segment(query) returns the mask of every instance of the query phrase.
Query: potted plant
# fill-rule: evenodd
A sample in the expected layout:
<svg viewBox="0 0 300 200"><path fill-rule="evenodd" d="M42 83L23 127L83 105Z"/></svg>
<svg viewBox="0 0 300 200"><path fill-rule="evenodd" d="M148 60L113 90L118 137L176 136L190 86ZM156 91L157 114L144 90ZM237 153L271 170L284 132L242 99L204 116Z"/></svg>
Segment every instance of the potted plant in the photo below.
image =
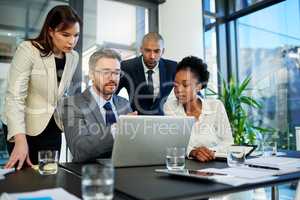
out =
<svg viewBox="0 0 300 200"><path fill-rule="evenodd" d="M249 117L248 109L261 109L262 105L252 97L246 94L247 89L249 91L248 87L251 80L251 78L247 77L239 84L235 79L231 77L228 84L223 78L222 81L222 89L219 95L220 100L222 101L225 107L231 126L233 134L235 144L243 145L244 144L252 145L256 143L256 136L259 134L263 134L267 132L271 132L275 130L272 129L255 126Z"/></svg>

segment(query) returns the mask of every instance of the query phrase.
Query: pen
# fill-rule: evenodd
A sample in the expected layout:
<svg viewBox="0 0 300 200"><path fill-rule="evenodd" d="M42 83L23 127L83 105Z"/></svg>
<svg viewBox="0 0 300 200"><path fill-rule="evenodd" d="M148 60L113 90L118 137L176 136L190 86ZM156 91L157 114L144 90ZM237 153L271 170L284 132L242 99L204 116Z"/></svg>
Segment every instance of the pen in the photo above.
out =
<svg viewBox="0 0 300 200"><path fill-rule="evenodd" d="M273 170L281 170L279 168L266 166L252 165L248 164L249 167L258 168L268 169Z"/></svg>

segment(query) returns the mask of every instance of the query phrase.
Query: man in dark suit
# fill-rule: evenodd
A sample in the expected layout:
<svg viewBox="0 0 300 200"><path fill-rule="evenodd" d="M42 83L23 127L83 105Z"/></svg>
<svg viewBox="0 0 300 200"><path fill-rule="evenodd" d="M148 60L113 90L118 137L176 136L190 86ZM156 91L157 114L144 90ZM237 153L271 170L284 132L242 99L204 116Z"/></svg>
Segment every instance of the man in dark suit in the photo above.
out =
<svg viewBox="0 0 300 200"><path fill-rule="evenodd" d="M173 87L173 82L177 63L173 61L161 58L164 52L164 41L161 35L154 32L150 32L144 36L140 50L142 55L132 59L121 62L121 68L124 73L121 79L117 93L124 87L125 87L128 93L132 109L138 111L138 114L147 115L163 115L163 105L165 102Z"/></svg>

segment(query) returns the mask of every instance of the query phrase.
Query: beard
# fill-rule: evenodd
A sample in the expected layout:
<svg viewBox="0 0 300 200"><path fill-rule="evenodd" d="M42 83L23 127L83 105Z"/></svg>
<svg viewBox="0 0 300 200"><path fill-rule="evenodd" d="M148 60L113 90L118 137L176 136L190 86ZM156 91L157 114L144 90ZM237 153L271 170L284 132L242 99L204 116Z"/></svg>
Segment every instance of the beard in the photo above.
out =
<svg viewBox="0 0 300 200"><path fill-rule="evenodd" d="M146 68L152 69L156 66L158 62L156 61L152 61L154 62L145 62L145 65L148 67Z"/></svg>
<svg viewBox="0 0 300 200"><path fill-rule="evenodd" d="M118 84L115 82L111 81L111 82L104 84L104 85L101 89L99 85L95 84L94 83L94 87L99 95L104 96L110 96L114 94L117 88ZM113 89L108 89L108 87L113 87Z"/></svg>

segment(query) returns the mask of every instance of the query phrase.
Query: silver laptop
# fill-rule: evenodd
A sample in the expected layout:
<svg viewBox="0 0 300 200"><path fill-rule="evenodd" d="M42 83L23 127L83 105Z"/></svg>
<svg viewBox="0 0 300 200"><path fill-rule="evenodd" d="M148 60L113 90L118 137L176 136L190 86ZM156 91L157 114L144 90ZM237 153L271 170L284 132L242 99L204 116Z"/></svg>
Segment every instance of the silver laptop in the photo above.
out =
<svg viewBox="0 0 300 200"><path fill-rule="evenodd" d="M167 147L187 147L193 125L195 120L194 117L161 116L131 116L125 115L119 117L116 137L114 143L112 155L112 162L115 167L143 166L152 165L160 165L165 163L165 152Z"/></svg>

